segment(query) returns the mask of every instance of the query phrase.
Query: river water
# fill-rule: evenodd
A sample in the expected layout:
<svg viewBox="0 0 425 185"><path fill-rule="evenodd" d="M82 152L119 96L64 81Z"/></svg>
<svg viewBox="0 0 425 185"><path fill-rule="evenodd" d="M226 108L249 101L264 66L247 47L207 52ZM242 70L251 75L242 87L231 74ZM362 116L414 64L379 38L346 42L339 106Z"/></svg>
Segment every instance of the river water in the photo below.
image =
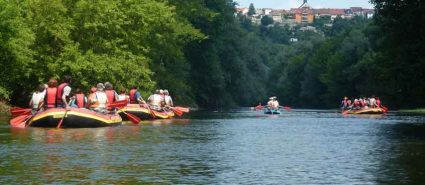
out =
<svg viewBox="0 0 425 185"><path fill-rule="evenodd" d="M382 116L344 116L333 111L303 110L294 110L277 116L264 115L260 112L253 112L242 109L229 112L193 112L188 118L165 121L144 122L142 126L129 125L109 128L83 129L42 129L38 128L14 129L8 126L6 117L0 117L0 184L137 184L148 183L171 184L420 184L425 182L425 117L418 115L403 115L399 113L392 113Z"/></svg>

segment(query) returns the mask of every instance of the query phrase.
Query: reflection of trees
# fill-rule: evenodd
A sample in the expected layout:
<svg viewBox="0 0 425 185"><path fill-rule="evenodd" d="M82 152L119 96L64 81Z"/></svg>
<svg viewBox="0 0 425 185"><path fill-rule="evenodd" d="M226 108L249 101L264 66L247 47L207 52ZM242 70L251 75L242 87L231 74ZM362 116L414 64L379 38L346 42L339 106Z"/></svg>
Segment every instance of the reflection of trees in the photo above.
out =
<svg viewBox="0 0 425 185"><path fill-rule="evenodd" d="M404 124L390 125L383 125L381 129L382 138L378 142L376 149L376 157L380 162L379 170L375 173L378 184L423 184L425 181L425 124Z"/></svg>

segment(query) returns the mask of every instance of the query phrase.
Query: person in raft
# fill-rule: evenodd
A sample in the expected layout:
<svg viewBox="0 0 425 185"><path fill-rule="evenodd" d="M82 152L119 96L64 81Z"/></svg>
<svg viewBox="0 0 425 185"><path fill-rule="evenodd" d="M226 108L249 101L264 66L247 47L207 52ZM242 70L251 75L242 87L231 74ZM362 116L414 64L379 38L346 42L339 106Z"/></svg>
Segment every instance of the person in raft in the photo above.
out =
<svg viewBox="0 0 425 185"><path fill-rule="evenodd" d="M168 90L166 89L163 91L164 95L164 103L166 107L172 107L174 106L173 101L170 95Z"/></svg>
<svg viewBox="0 0 425 185"><path fill-rule="evenodd" d="M156 90L155 93L148 98L149 105L152 109L157 110L162 110L162 106L164 102L163 96L163 92L159 91L161 90Z"/></svg>
<svg viewBox="0 0 425 185"><path fill-rule="evenodd" d="M68 75L65 75L64 78L64 82L58 86L56 96L57 97L56 100L57 107L65 108L69 108L70 98L71 89L70 84L72 80L72 77Z"/></svg>
<svg viewBox="0 0 425 185"><path fill-rule="evenodd" d="M120 94L118 96L118 101L122 101L125 100L129 103L130 102L130 98L127 94L126 96L126 89L122 88L120 91Z"/></svg>
<svg viewBox="0 0 425 185"><path fill-rule="evenodd" d="M80 88L77 88L75 92L75 94L72 99L73 99L71 103L71 107L80 108L86 108L88 104L88 100L87 98Z"/></svg>
<svg viewBox="0 0 425 185"><path fill-rule="evenodd" d="M94 93L95 95L91 97L90 101L91 103L90 108L95 111L103 113L107 113L108 112L107 108L108 100L107 96L104 90L105 88L104 84L102 83L98 83L96 87L96 92Z"/></svg>
<svg viewBox="0 0 425 185"><path fill-rule="evenodd" d="M90 110L94 110L94 109L96 106L97 99L96 96L96 91L97 91L96 87L91 87L90 92L88 96L88 105L87 105Z"/></svg>
<svg viewBox="0 0 425 185"><path fill-rule="evenodd" d="M47 89L45 91L44 103L44 107L45 109L54 108L58 105L56 104L57 96L57 81L54 79L50 79L47 85L48 85Z"/></svg>
<svg viewBox="0 0 425 185"><path fill-rule="evenodd" d="M43 111L43 107L45 95L45 86L44 84L40 84L38 87L37 91L33 93L32 97L29 103L29 104L32 109L31 111L32 115L34 115L38 113L39 111Z"/></svg>
<svg viewBox="0 0 425 185"><path fill-rule="evenodd" d="M343 100L341 102L341 106L340 104L341 110L348 110L351 106L351 100L347 99L349 98L345 96Z"/></svg>
<svg viewBox="0 0 425 185"><path fill-rule="evenodd" d="M274 96L275 97L270 97L268 102L267 104L269 109L275 110L279 109L279 105L280 107L278 100L277 102L277 98Z"/></svg>
<svg viewBox="0 0 425 185"><path fill-rule="evenodd" d="M130 103L131 104L146 104L136 86L133 86L130 91L129 93Z"/></svg>
<svg viewBox="0 0 425 185"><path fill-rule="evenodd" d="M113 89L113 85L109 82L105 82L105 92L107 96L108 100L109 103L113 103L118 100L118 96L117 92Z"/></svg>

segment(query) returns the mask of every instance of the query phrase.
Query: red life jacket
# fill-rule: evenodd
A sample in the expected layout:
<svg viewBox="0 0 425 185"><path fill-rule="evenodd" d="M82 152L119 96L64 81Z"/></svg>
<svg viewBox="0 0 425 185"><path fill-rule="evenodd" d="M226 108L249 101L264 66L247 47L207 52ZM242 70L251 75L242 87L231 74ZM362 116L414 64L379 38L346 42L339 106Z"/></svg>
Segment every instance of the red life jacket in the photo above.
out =
<svg viewBox="0 0 425 185"><path fill-rule="evenodd" d="M113 90L105 90L105 93L107 97L109 103L111 103L115 102L115 91Z"/></svg>
<svg viewBox="0 0 425 185"><path fill-rule="evenodd" d="M352 103L351 100L348 100L347 103L348 106L351 106Z"/></svg>
<svg viewBox="0 0 425 185"><path fill-rule="evenodd" d="M376 100L376 104L379 108L381 106L381 102L378 98L378 100Z"/></svg>
<svg viewBox="0 0 425 185"><path fill-rule="evenodd" d="M80 108L84 108L86 106L86 102L84 100L85 95L82 93L74 95L76 96L76 105Z"/></svg>
<svg viewBox="0 0 425 185"><path fill-rule="evenodd" d="M362 107L365 107L365 101L364 100L360 100L360 103Z"/></svg>
<svg viewBox="0 0 425 185"><path fill-rule="evenodd" d="M355 107L359 106L359 101L354 101L354 106L357 106Z"/></svg>
<svg viewBox="0 0 425 185"><path fill-rule="evenodd" d="M63 91L66 86L70 86L69 85L68 83L63 83L59 85L57 89L56 98L57 100L56 101L58 106L62 105L63 103L62 99Z"/></svg>
<svg viewBox="0 0 425 185"><path fill-rule="evenodd" d="M55 108L56 106L56 101L57 89L56 87L50 88L50 87L46 89L46 93L45 97L44 102L46 108Z"/></svg>
<svg viewBox="0 0 425 185"><path fill-rule="evenodd" d="M129 93L130 103L133 104L138 103L136 101L136 97L135 97L137 90L138 89L131 89Z"/></svg>

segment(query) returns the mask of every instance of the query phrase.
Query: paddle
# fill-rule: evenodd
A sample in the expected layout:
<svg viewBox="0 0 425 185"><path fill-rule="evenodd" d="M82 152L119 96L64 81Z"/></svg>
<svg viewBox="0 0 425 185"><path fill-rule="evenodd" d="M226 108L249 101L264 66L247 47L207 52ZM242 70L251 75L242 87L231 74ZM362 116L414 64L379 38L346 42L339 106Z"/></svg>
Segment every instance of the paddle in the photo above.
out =
<svg viewBox="0 0 425 185"><path fill-rule="evenodd" d="M265 106L259 105L255 107L255 110L260 110L264 109Z"/></svg>
<svg viewBox="0 0 425 185"><path fill-rule="evenodd" d="M173 107L173 108L178 110L184 113L189 113L190 112L190 108L182 107Z"/></svg>
<svg viewBox="0 0 425 185"><path fill-rule="evenodd" d="M27 108L25 109L19 109L11 110L12 117L14 117L22 115L27 115L31 114L31 110L32 110L31 108Z"/></svg>
<svg viewBox="0 0 425 185"><path fill-rule="evenodd" d="M169 108L177 115L180 116L184 115L183 114L183 112L178 109L176 109L172 107Z"/></svg>
<svg viewBox="0 0 425 185"><path fill-rule="evenodd" d="M67 113L72 109L68 108L67 107L65 114L64 115L59 122L57 126L58 129L62 127L61 126L65 117L67 116Z"/></svg>
<svg viewBox="0 0 425 185"><path fill-rule="evenodd" d="M388 108L382 105L381 106L382 110L383 108L384 113L387 113L388 112Z"/></svg>
<svg viewBox="0 0 425 185"><path fill-rule="evenodd" d="M30 114L28 115L21 115L17 117L12 119L11 121L10 119L10 124L12 127L21 128L25 128L25 123L33 116Z"/></svg>
<svg viewBox="0 0 425 185"><path fill-rule="evenodd" d="M127 106L128 102L127 100L120 100L122 101L118 101L108 104L108 108L107 106L108 109L117 108L121 108Z"/></svg>
<svg viewBox="0 0 425 185"><path fill-rule="evenodd" d="M349 114L347 113L351 110L344 110L346 111L342 111L343 116L344 115Z"/></svg>
<svg viewBox="0 0 425 185"><path fill-rule="evenodd" d="M144 108L145 106L149 111L151 115L151 116L154 120L156 117L155 113L154 112L150 107L148 104L144 104ZM140 106L142 106L141 104Z"/></svg>
<svg viewBox="0 0 425 185"><path fill-rule="evenodd" d="M287 111L291 111L291 107L287 106L280 106L278 107L283 108Z"/></svg>
<svg viewBox="0 0 425 185"><path fill-rule="evenodd" d="M134 115L130 113L124 112L126 111L120 111L123 112L132 123L137 124L141 122L141 119Z"/></svg>

